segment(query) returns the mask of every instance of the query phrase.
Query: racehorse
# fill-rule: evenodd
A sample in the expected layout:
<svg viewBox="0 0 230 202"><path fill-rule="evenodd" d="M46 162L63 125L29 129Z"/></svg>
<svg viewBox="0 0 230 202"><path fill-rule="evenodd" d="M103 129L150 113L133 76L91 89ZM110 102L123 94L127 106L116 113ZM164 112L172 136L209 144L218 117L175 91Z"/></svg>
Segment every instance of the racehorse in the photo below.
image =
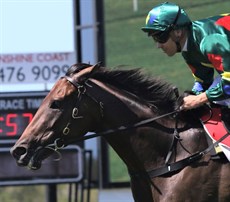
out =
<svg viewBox="0 0 230 202"><path fill-rule="evenodd" d="M16 160L18 165L25 166L35 170L40 168L42 161L53 152L88 136L86 132L94 132L95 136L102 136L109 143L126 165L129 173L132 192L135 202L195 202L225 202L230 201L230 165L226 159L213 159L210 153L207 139L203 127L192 111L177 112L176 108L177 94L173 85L166 82L159 78L147 76L139 69L110 69L102 67L98 64L94 65L79 63L71 66L65 76L59 79L46 97L32 120L19 139L11 149L11 153Z"/></svg>

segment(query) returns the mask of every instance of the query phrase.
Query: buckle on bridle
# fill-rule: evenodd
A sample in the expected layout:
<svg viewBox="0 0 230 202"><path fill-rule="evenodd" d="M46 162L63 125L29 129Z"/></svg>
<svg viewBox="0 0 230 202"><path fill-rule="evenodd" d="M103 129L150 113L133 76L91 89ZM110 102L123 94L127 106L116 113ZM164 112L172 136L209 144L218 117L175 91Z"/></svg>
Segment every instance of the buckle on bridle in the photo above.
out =
<svg viewBox="0 0 230 202"><path fill-rule="evenodd" d="M70 133L70 128L68 127L70 124L69 122L66 127L63 129L63 133L64 135L68 135L69 131Z"/></svg>
<svg viewBox="0 0 230 202"><path fill-rule="evenodd" d="M55 151L59 150L60 149L64 148L65 144L64 145L64 140L60 138L57 138L54 142Z"/></svg>

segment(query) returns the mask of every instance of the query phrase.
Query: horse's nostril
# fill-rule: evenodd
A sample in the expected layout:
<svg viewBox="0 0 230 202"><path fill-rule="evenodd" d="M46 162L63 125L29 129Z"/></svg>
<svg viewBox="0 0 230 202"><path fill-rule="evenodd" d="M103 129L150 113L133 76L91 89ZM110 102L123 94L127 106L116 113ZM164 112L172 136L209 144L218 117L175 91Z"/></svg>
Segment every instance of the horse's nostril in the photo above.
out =
<svg viewBox="0 0 230 202"><path fill-rule="evenodd" d="M26 154L27 151L26 148L22 147L18 147L14 149L12 153L13 156L15 157L19 157L25 154Z"/></svg>

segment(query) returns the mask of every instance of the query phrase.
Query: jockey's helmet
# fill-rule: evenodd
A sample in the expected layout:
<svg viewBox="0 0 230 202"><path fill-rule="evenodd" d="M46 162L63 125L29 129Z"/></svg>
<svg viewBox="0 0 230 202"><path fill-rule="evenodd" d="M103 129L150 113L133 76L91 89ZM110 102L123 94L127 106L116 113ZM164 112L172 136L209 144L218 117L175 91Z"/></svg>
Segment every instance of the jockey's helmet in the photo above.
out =
<svg viewBox="0 0 230 202"><path fill-rule="evenodd" d="M160 33L161 34L167 35L166 33L168 33L172 30L179 29L183 27L187 27L187 26L191 25L191 21L185 11L177 5L172 3L166 2L161 4L160 4L152 9L148 14L146 18L146 23L144 27L141 27L143 31L148 33L149 37L150 36Z"/></svg>

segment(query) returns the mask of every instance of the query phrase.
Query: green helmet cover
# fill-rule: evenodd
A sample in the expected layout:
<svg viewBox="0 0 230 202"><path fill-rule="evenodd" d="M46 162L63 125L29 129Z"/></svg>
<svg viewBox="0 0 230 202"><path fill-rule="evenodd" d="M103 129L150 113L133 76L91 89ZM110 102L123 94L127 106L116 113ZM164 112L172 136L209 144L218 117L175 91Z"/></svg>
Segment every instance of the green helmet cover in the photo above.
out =
<svg viewBox="0 0 230 202"><path fill-rule="evenodd" d="M177 29L183 27L188 26L192 23L185 11L175 4L167 2L160 4L152 9L148 14L146 18L146 23L144 27L141 29L145 32L164 31L168 31L172 29Z"/></svg>

